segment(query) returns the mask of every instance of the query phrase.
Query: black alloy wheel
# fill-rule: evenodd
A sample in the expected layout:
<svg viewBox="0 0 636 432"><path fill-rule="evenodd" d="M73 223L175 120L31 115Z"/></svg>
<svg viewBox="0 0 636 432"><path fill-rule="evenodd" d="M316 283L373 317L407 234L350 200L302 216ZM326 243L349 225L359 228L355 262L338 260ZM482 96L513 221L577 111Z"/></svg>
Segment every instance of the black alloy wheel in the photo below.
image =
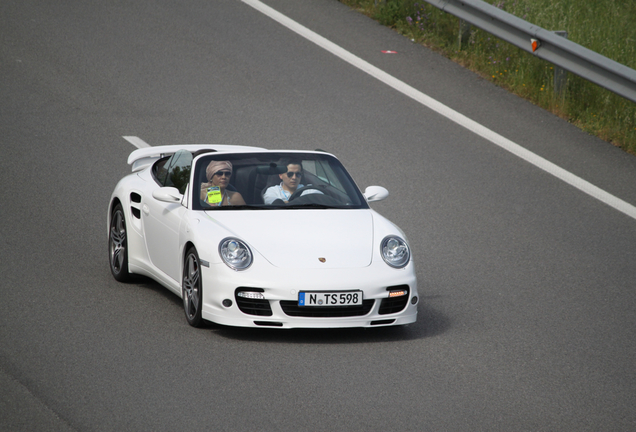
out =
<svg viewBox="0 0 636 432"><path fill-rule="evenodd" d="M194 327L201 327L204 323L202 316L202 290L200 262L196 249L192 247L187 252L184 264L182 282L182 294L186 319L189 324Z"/></svg>
<svg viewBox="0 0 636 432"><path fill-rule="evenodd" d="M128 265L127 235L125 217L121 204L117 204L114 209L111 217L109 233L109 260L111 273L116 280L120 282L124 282L131 280Z"/></svg>

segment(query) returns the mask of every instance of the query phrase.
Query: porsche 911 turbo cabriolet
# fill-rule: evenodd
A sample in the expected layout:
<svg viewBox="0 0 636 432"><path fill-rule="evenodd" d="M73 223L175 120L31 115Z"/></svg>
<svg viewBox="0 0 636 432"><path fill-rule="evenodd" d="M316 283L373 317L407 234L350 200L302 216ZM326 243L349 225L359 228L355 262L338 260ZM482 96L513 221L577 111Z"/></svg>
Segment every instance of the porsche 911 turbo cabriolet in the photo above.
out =
<svg viewBox="0 0 636 432"><path fill-rule="evenodd" d="M208 321L228 326L283 328L320 328L377 327L408 324L416 321L418 297L416 276L410 248L404 233L395 225L369 207L368 203L386 198L389 192L381 186L369 186L362 194L336 156L322 151L277 151L254 147L209 144L158 146L134 150L127 159L133 171L118 182L110 200L107 216L109 263L113 278L124 283L133 274L145 275L155 280L182 298L187 322L196 328Z"/></svg>

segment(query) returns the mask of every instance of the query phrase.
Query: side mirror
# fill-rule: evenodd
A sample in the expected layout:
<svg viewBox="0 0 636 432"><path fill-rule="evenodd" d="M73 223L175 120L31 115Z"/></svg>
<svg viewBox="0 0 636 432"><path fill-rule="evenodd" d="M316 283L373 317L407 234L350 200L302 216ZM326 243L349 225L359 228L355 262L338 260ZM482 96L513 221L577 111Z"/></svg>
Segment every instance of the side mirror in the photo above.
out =
<svg viewBox="0 0 636 432"><path fill-rule="evenodd" d="M379 186L370 186L365 189L364 195L368 202L373 202L380 201L385 199L389 196L389 192L386 188Z"/></svg>
<svg viewBox="0 0 636 432"><path fill-rule="evenodd" d="M180 203L183 197L183 196L176 187L163 187L154 191L152 194L153 198L163 202L174 203Z"/></svg>

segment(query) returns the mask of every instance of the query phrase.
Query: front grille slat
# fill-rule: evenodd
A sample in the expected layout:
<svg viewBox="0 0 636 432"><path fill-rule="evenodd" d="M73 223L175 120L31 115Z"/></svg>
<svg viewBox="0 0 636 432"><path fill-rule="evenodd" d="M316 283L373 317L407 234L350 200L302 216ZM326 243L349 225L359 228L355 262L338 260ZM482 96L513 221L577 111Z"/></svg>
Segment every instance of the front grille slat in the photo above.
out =
<svg viewBox="0 0 636 432"><path fill-rule="evenodd" d="M272 311L268 300L263 300L245 299L238 297L236 301L238 306L241 311L247 314L253 315L264 316L272 316Z"/></svg>
<svg viewBox="0 0 636 432"><path fill-rule="evenodd" d="M359 306L344 306L324 307L298 306L298 301L280 301L280 305L284 313L289 316L303 317L320 318L360 316L368 314L372 308L375 300L371 299L367 300L363 300L363 304Z"/></svg>

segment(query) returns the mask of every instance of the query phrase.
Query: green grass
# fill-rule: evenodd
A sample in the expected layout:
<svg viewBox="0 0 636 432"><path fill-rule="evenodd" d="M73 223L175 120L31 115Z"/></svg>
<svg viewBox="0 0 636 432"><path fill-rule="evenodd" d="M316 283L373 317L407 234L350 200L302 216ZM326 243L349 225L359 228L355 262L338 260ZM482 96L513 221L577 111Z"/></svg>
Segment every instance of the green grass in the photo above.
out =
<svg viewBox="0 0 636 432"><path fill-rule="evenodd" d="M568 72L567 86L562 95L555 94L553 86L554 66L473 26L468 40L459 47L459 19L422 1L411 0L339 0L372 17L381 23L461 64L493 82L568 120L582 129L636 155L636 104ZM636 70L636 0L485 0L503 10L547 30L564 30L568 32L568 39L631 68Z"/></svg>

